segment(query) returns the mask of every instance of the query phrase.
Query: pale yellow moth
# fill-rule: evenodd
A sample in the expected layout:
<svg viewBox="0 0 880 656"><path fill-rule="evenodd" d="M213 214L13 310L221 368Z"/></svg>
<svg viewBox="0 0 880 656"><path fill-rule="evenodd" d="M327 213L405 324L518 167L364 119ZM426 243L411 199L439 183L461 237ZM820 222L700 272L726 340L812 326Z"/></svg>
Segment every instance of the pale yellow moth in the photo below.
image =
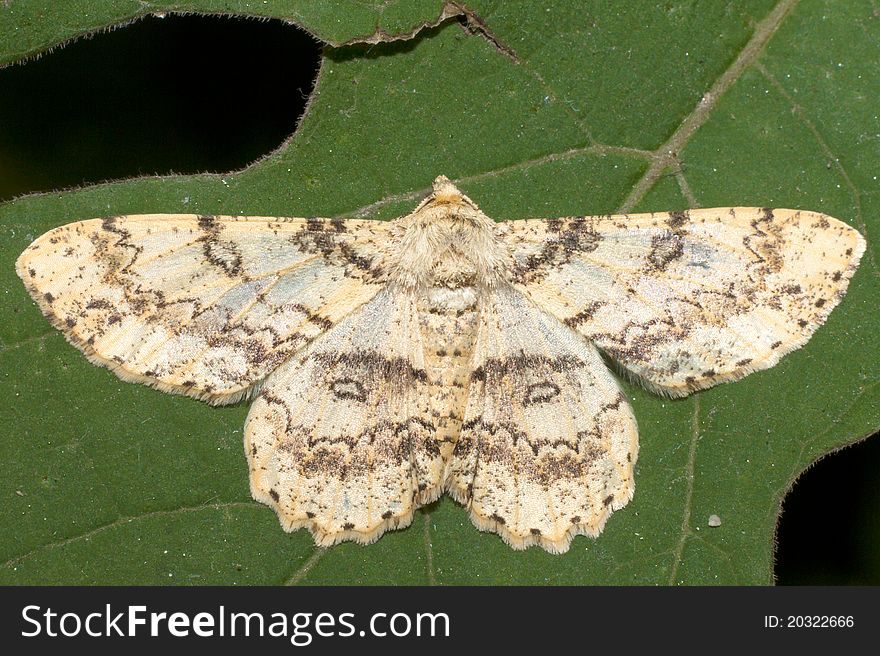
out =
<svg viewBox="0 0 880 656"><path fill-rule="evenodd" d="M220 405L254 397L244 433L253 497L273 507L286 531L308 528L321 546L349 539L368 544L387 530L408 526L416 509L446 492L467 507L477 528L496 532L515 549L538 545L552 552L565 552L575 534L598 536L611 512L626 505L633 495L638 436L634 414L598 352L615 361L626 374L658 394L681 396L773 366L784 354L803 345L841 299L866 245L858 231L817 212L780 209L722 208L663 213L494 222L442 175L429 195L411 214L392 221L178 215L133 215L81 221L54 229L34 241L17 260L17 272L47 318L92 361L108 367L122 378Z"/></svg>

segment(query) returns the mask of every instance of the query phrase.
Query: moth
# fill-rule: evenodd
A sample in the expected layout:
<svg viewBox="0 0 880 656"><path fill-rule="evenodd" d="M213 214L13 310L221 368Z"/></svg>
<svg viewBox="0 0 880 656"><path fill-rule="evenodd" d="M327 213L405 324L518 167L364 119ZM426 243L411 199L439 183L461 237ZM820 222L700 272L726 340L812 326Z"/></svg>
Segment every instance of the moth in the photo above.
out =
<svg viewBox="0 0 880 656"><path fill-rule="evenodd" d="M32 243L17 260L17 272L46 317L94 363L108 367L121 378L221 405L253 397L243 436L253 498L274 508L285 531L309 528L318 545L374 541L386 530L408 526L415 510L446 492L466 506L477 528L496 532L516 550L536 545L556 554L567 550L574 535L599 536L610 514L632 498L639 437L635 417L600 351L632 379L659 394L678 397L773 366L786 353L803 345L840 301L866 245L859 233L839 220L811 211L734 207L663 213L493 221L442 175L411 214L392 221L341 219L172 215L132 215L82 221L52 229Z"/></svg>

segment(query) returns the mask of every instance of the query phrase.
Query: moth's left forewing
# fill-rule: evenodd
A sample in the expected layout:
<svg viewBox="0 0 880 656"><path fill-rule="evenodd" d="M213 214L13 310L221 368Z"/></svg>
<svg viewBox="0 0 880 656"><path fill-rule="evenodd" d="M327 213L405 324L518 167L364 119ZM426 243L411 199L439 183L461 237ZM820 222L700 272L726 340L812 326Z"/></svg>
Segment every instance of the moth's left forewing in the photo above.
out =
<svg viewBox="0 0 880 656"><path fill-rule="evenodd" d="M264 376L292 354L368 300L384 286L390 225L375 221L263 217L160 215L121 216L87 220L60 226L39 237L17 258L17 272L47 318L93 362L109 367L122 378L218 403L232 403L248 393Z"/></svg>
<svg viewBox="0 0 880 656"><path fill-rule="evenodd" d="M810 211L740 207L691 210L682 212L519 221L506 223L499 232L513 253L515 287L594 343L655 392L679 396L774 365L782 355L804 344L842 298L866 244L858 231L831 217Z"/></svg>

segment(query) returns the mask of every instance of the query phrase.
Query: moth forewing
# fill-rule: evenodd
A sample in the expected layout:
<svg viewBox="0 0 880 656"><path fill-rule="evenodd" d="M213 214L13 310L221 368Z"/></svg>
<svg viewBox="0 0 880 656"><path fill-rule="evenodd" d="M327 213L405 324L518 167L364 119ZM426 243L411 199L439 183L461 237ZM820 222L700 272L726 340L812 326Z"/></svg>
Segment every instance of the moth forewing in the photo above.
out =
<svg viewBox="0 0 880 656"><path fill-rule="evenodd" d="M54 325L94 362L108 367L125 380L145 383L168 392L190 395L214 403L234 403L287 358L377 293L384 284L381 261L389 225L377 222L279 218L178 215L133 215L83 221L58 227L35 240L17 260L17 270L33 298Z"/></svg>

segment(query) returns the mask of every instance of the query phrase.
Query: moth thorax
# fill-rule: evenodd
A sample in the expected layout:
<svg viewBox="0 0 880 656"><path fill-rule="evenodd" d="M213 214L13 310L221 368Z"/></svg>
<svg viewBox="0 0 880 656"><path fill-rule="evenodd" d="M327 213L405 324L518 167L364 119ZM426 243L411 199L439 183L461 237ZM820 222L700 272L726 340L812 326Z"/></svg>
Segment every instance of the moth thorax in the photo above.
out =
<svg viewBox="0 0 880 656"><path fill-rule="evenodd" d="M465 287L471 287L481 279L481 273L472 258L452 246L436 258L432 267L430 284L434 285L454 288Z"/></svg>
<svg viewBox="0 0 880 656"><path fill-rule="evenodd" d="M474 286L460 286L456 287L444 286L437 286L428 288L425 299L427 308L431 311L447 311L458 312L470 309L475 308L477 301L477 294Z"/></svg>
<svg viewBox="0 0 880 656"><path fill-rule="evenodd" d="M400 247L392 262L392 278L407 288L425 289L434 286L443 286L453 288L486 285L493 286L498 278L503 276L506 248L498 241L494 228L494 223L477 211L464 213L459 210L443 212L441 207L431 206L410 216L400 240Z"/></svg>

